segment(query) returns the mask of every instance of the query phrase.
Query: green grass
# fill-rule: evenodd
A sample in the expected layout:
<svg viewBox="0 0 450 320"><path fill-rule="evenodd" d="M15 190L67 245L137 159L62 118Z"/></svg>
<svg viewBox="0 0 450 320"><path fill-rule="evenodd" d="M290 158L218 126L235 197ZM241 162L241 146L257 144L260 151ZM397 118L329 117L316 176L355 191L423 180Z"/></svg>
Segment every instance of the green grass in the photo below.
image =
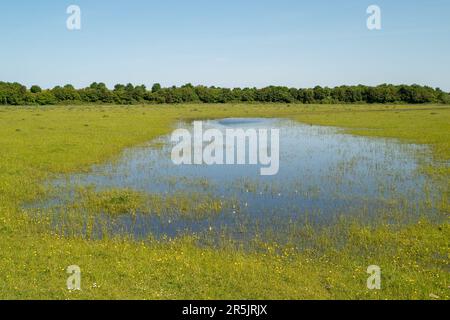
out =
<svg viewBox="0 0 450 320"><path fill-rule="evenodd" d="M138 212L144 215L168 216L173 215L180 215L187 218L198 219L218 214L225 204L219 200L207 194L199 193L189 193L179 192L169 195L151 194L130 189L109 189L101 191L97 191L89 187L82 187L77 190L73 200L67 205L63 209L72 209L76 212L86 212L93 215L100 214L105 214L114 217L125 215L135 216Z"/></svg>
<svg viewBox="0 0 450 320"><path fill-rule="evenodd" d="M141 144L170 131L175 121L227 117L286 117L308 123L344 127L349 133L379 137L397 138L403 141L430 145L434 161L434 165L425 164L423 169L442 182L444 196L448 194L450 147L450 108L439 106L334 106L256 105L203 105L126 107L120 106L101 106L0 108L0 272L0 299L102 299L107 298L122 299L261 299L430 299L430 294L449 300L449 248L450 230L447 222L438 223L423 219L418 223L403 225L378 224L370 227L354 222L342 222L322 230L304 230L306 236L314 240L317 250L296 251L289 247L279 247L275 244L261 244L260 250L249 252L225 246L219 249L199 247L193 238L164 241L135 242L127 239L90 240L75 236L64 237L50 229L48 219L33 220L21 208L22 203L45 197L48 192L42 182L56 175L88 170L93 165L117 157L124 148ZM140 205L141 198L132 192L126 198L113 192L95 203L100 207L124 209ZM72 264L80 265L82 273L82 292L69 292L66 287L66 268ZM374 263L382 268L382 290L370 291L366 289L367 267ZM348 240L338 245L333 237L337 234ZM448 201L442 202L442 211L449 213Z"/></svg>

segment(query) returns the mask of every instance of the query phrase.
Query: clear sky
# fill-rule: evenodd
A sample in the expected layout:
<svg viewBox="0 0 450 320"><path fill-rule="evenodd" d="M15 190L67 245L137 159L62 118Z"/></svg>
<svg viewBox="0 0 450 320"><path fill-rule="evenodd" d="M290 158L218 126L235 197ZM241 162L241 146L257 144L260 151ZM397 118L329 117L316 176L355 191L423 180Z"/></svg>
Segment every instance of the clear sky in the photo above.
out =
<svg viewBox="0 0 450 320"><path fill-rule="evenodd" d="M450 91L450 1L446 0L256 0L69 0L5 0L0 2L0 81L16 81L28 85L37 84L46 87L71 83L77 87L86 86L93 81L104 82L111 87L116 83L151 84L158 82L165 86L187 83L213 85L225 87L279 85L302 87L362 84L373 85L384 83L424 84ZM371 31L366 28L367 6L375 4L381 8L383 30ZM82 30L70 31L66 29L67 7L72 4L78 5L82 12Z"/></svg>

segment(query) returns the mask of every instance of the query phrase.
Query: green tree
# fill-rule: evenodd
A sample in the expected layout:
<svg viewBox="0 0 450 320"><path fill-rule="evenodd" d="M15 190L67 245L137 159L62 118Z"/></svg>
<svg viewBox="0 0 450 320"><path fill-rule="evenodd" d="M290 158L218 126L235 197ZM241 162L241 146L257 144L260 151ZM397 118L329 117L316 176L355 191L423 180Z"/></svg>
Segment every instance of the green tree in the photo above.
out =
<svg viewBox="0 0 450 320"><path fill-rule="evenodd" d="M58 101L50 90L45 90L37 94L35 101L37 103L40 105L52 105L57 104Z"/></svg>
<svg viewBox="0 0 450 320"><path fill-rule="evenodd" d="M153 92L151 93L155 93L161 90L161 85L159 83L155 83L152 87L151 91Z"/></svg>
<svg viewBox="0 0 450 320"><path fill-rule="evenodd" d="M35 94L38 93L42 92L41 86L40 88L38 85L33 85L32 87L31 85L30 92L31 92Z"/></svg>

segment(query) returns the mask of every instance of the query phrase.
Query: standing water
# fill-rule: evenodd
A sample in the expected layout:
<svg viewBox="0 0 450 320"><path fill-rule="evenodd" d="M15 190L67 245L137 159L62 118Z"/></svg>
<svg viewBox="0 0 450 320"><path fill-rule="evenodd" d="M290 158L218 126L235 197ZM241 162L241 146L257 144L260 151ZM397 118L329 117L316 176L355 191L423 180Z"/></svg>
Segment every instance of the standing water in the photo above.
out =
<svg viewBox="0 0 450 320"><path fill-rule="evenodd" d="M169 135L160 138L146 146L127 149L117 161L94 167L89 174L76 174L51 182L58 195L38 206L54 213L55 225L60 228L69 224L67 217L75 215L84 219L95 217L94 235L101 237L105 231L117 235L127 235L137 239L174 237L187 234L225 236L235 239L272 238L281 239L293 225L313 224L318 225L328 224L340 217L357 217L367 220L401 213L409 217L415 217L423 211L431 186L424 175L419 172L416 154L421 151L419 146L398 143L392 140L366 138L344 134L334 128L306 125L283 119L223 119L202 122L205 129L214 128L223 132L229 128L256 129L280 129L279 172L272 176L261 176L259 165L176 165L172 162L171 153L175 144ZM192 128L192 124L180 123L179 128ZM82 232L88 232L84 222Z"/></svg>

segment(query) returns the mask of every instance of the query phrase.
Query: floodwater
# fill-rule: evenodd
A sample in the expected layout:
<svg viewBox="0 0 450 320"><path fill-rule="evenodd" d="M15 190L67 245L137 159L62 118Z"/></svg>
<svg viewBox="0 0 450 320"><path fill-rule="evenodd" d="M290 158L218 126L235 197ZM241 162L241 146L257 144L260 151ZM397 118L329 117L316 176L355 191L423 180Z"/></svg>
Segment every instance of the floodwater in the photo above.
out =
<svg viewBox="0 0 450 320"><path fill-rule="evenodd" d="M284 119L223 119L203 121L204 129L214 128L223 132L227 129L279 129L280 139L279 173L272 176L260 176L261 165L175 165L171 159L171 151L175 144L169 134L146 145L125 150L119 159L106 164L93 167L90 173L77 174L51 182L59 190L59 194L44 206L62 206L73 198L73 186L94 186L96 190L129 189L164 196L175 194L201 194L228 204L217 213L198 216L186 214L157 215L146 212L135 215L124 214L114 218L109 217L107 212L99 213L99 219L105 220L112 234L129 235L136 239L172 237L188 234L226 236L235 239L278 238L287 233L293 225L309 223L320 225L330 223L342 216L355 216L369 221L390 213L401 212L410 217L415 217L425 210L423 205L432 193L433 186L418 169L418 162L416 154L424 151L422 147L401 143L391 140L352 136L334 128L307 125ZM179 123L177 127L192 130L192 123Z"/></svg>

